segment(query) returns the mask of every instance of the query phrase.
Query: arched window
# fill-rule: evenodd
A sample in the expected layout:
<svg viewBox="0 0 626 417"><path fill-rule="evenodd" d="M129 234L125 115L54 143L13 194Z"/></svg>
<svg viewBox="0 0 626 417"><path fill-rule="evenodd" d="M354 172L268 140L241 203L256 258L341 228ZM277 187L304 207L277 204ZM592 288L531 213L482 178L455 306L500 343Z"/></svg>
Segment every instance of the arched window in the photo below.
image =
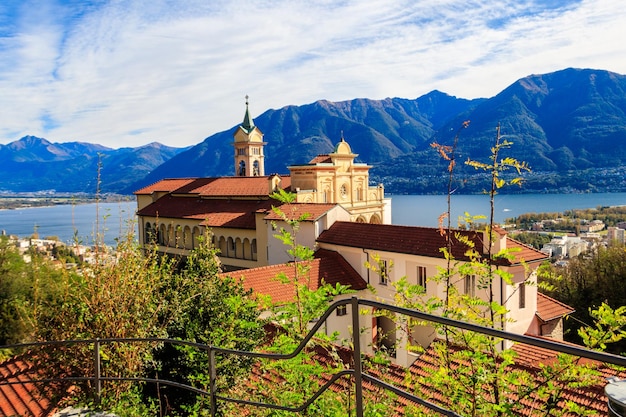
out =
<svg viewBox="0 0 626 417"><path fill-rule="evenodd" d="M255 239L253 239L251 243L251 249L252 259L256 261L257 259L257 240Z"/></svg>
<svg viewBox="0 0 626 417"><path fill-rule="evenodd" d="M175 225L173 229L174 233L174 241L173 243L174 247L179 248L183 248L184 246L184 242L183 244L184 239L183 232L181 225Z"/></svg>
<svg viewBox="0 0 626 417"><path fill-rule="evenodd" d="M228 256L227 251L227 243L225 238L224 237L220 237L219 240L219 245L220 255L224 257L226 257Z"/></svg>
<svg viewBox="0 0 626 417"><path fill-rule="evenodd" d="M167 236L167 229L165 225L163 224L161 224L159 228L159 230L158 243L163 246L167 245L166 244Z"/></svg>
<svg viewBox="0 0 626 417"><path fill-rule="evenodd" d="M145 226L144 233L144 243L154 243L154 232L153 230L150 222L147 222Z"/></svg>
<svg viewBox="0 0 626 417"><path fill-rule="evenodd" d="M236 257L236 247L235 242L232 237L228 237L227 244L227 248L226 257Z"/></svg>
<svg viewBox="0 0 626 417"><path fill-rule="evenodd" d="M183 247L186 249L193 249L193 239L191 229L189 226L184 226L183 231Z"/></svg>
<svg viewBox="0 0 626 417"><path fill-rule="evenodd" d="M259 176L260 174L259 161L257 160L255 160L253 164L253 176Z"/></svg>
<svg viewBox="0 0 626 417"><path fill-rule="evenodd" d="M323 203L330 203L331 201L330 188L326 186L323 192Z"/></svg>
<svg viewBox="0 0 626 417"><path fill-rule="evenodd" d="M235 257L240 259L244 258L243 243L240 238L236 238L234 246L235 246Z"/></svg>
<svg viewBox="0 0 626 417"><path fill-rule="evenodd" d="M378 214L374 214L370 219L370 223L373 224L381 224L382 222Z"/></svg>
<svg viewBox="0 0 626 417"><path fill-rule="evenodd" d="M246 165L244 160L240 161L238 169L238 176L246 176Z"/></svg>
<svg viewBox="0 0 626 417"><path fill-rule="evenodd" d="M243 241L243 259L252 259L251 252L251 247L250 240L247 238L246 237Z"/></svg>
<svg viewBox="0 0 626 417"><path fill-rule="evenodd" d="M192 245L191 249L195 249L196 248L198 243L198 239L201 235L200 230L197 226L194 226L192 232L192 239L191 237L192 242L191 243Z"/></svg>

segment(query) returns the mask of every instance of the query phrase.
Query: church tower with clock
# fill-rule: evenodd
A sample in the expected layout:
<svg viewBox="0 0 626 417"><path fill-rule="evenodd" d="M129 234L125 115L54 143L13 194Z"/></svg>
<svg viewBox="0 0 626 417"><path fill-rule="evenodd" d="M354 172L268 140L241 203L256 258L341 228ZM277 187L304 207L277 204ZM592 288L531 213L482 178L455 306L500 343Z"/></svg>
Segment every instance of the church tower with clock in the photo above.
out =
<svg viewBox="0 0 626 417"><path fill-rule="evenodd" d="M342 132L340 140L331 153L317 156L307 164L289 166L290 175L286 176L274 175L272 181L285 184L289 191L295 194L297 203L339 204L350 213L350 220L357 222L383 224L391 224L391 200L385 198L383 185L369 186L369 165L355 161L357 154L353 153L351 147L345 140ZM255 126L249 111L248 95L246 98L246 107L243 121L234 133L234 165L235 177L264 177L264 147L263 134L259 128ZM277 185L272 183L272 190Z"/></svg>
<svg viewBox="0 0 626 417"><path fill-rule="evenodd" d="M234 133L234 162L235 176L247 177L256 176L264 176L264 145L267 143L263 141L263 133L254 124L253 120L250 116L248 105L248 96L246 96L246 108L243 122Z"/></svg>

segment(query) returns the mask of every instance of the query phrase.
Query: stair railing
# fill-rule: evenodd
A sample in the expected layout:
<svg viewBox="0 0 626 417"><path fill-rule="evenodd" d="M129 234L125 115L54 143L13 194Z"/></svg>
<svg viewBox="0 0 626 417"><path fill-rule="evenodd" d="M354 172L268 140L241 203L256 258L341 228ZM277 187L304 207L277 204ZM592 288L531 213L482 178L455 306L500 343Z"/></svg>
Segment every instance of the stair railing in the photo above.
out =
<svg viewBox="0 0 626 417"><path fill-rule="evenodd" d="M217 372L216 353L229 354L253 358L276 360L290 359L302 352L328 318L339 306L351 305L352 322L353 334L359 334L359 306L366 306L381 310L385 310L417 319L488 335L495 337L522 343L601 362L626 367L626 357L591 350L578 346L509 332L443 317L367 299L353 298L339 300L330 305L293 352L286 354L281 354L235 350L185 341L160 338L110 338L26 343L0 346L0 350L30 348L40 346L66 346L78 344L93 344L93 367L94 371L92 376L70 376L55 378L12 381L0 380L0 385L32 383L44 383L64 381L92 381L94 388L94 396L97 402L102 397L102 382L125 381L147 382L172 386L210 397L211 415L216 417L219 401L228 402L255 407L295 412L301 412L305 410L340 378L349 376L353 379L355 396L354 404L356 417L363 417L363 380L371 383L414 403L446 416L460 416L454 412L363 372L362 367L362 351L359 337L353 337L353 369L344 370L335 374L308 399L299 406L293 407L228 397L219 395L216 388ZM101 345L107 343L156 343L185 345L208 351L210 380L208 391L173 381L152 378L134 377L110 377L102 375L100 349Z"/></svg>

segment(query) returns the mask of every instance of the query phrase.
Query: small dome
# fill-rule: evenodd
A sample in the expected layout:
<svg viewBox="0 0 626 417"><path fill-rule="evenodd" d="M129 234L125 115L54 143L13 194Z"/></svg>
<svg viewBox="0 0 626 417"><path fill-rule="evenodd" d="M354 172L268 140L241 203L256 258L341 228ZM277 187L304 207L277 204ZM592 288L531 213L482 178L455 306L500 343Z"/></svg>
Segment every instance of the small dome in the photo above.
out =
<svg viewBox="0 0 626 417"><path fill-rule="evenodd" d="M340 154L352 154L352 152L349 144L345 141L343 137L342 137L340 142L336 145L335 149L335 153Z"/></svg>

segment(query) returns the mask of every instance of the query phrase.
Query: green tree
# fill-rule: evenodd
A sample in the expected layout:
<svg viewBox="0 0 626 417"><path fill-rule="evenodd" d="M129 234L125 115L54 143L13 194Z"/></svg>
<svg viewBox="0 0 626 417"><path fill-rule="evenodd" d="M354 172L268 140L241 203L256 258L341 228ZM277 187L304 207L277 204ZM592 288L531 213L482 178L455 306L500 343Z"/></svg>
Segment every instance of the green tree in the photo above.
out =
<svg viewBox="0 0 626 417"><path fill-rule="evenodd" d="M40 319L47 314L46 307L50 302L59 298L62 292L62 284L70 273L60 268L45 257L46 256L33 248L29 248L24 255L30 260L26 262L15 246L3 236L0 240L0 314L2 318L0 326L1 338L3 343L17 343L37 340L37 336L41 326Z"/></svg>
<svg viewBox="0 0 626 417"><path fill-rule="evenodd" d="M229 277L219 276L220 269L217 251L206 237L200 237L196 247L185 260L179 272L172 275L161 290L166 307L160 315L167 336L171 338L224 348L249 351L255 350L264 339L263 321L259 319L260 310L250 291L245 289L242 284ZM165 344L154 351L154 371L159 377L189 385L209 391L209 351L186 346ZM151 392L150 396L158 396L164 413L181 413L185 415L208 415L210 408L206 397L196 395L188 391L166 386L157 392ZM241 384L242 378L249 376L252 360L246 357L231 355L217 355L217 389L222 391Z"/></svg>
<svg viewBox="0 0 626 417"><path fill-rule="evenodd" d="M162 286L170 280L174 270L173 262L162 258L154 251L143 252L134 241L134 237L131 233L118 246L115 256L107 257L101 254L98 263L83 265L82 270L70 271L63 269L62 279L55 283L54 296L33 301L37 308L35 331L35 340L46 341L103 338L130 338L163 337L168 336L160 321L159 313L168 308L160 295ZM100 354L103 360L103 375L133 377L143 375L153 347L145 343L112 343L101 345ZM48 371L56 374L89 375L93 374L93 347L85 345L73 345L69 347L48 350L45 355L37 355L37 359L44 362ZM132 383L119 383L105 384L105 397L115 401L119 400L129 391ZM91 382L86 382L86 389L75 391L77 401L88 401L94 391Z"/></svg>
<svg viewBox="0 0 626 417"><path fill-rule="evenodd" d="M504 416L520 413L525 400L532 401L531 396L536 394L539 399L533 406L544 415L559 415L567 410L557 409L556 404L565 387L580 387L597 383L599 378L594 370L571 356L560 355L558 363L543 366L540 375L533 375L524 369L513 367L515 352L510 349L504 349L499 339L493 337L449 327L435 325L436 332L441 336L431 346L436 354L439 366L434 366L427 376L407 382L411 385L429 387L420 393L436 392L446 400L444 405L463 415L478 416ZM513 257L511 250L494 253L491 244L494 234L494 198L500 188L508 184L519 184L520 176L507 181L501 176L505 170L514 169L519 173L528 169L526 165L513 159L500 157L500 152L512 145L502 138L498 127L495 144L491 151L491 163L485 164L468 160L468 165L489 173L491 177L489 222L485 230L488 240L486 253L463 235L448 227L442 229L447 241L446 247L442 249L448 265L428 280L446 288L445 299L435 297L427 298L421 286L408 284L406 277L392 283L397 291L396 304L459 320L501 329L507 319L505 306L499 303L494 295L494 282L499 279L504 284L512 285L511 275L497 266L500 259ZM605 312L599 316L602 322L599 328L613 330L604 332L599 330L586 339L593 342L593 348L602 348L608 340L614 341L624 335L612 323L622 323L624 311ZM459 292L456 285L461 278L474 276L476 280L476 295ZM463 260L456 260L449 249L452 243L465 245L466 249ZM405 321L398 327L409 329L424 323ZM450 162L455 159L446 153ZM516 402L510 402L509 398L517 398ZM455 151L453 146L444 151ZM468 221L473 222L475 218L469 217ZM568 403L571 410L576 407Z"/></svg>
<svg viewBox="0 0 626 417"><path fill-rule="evenodd" d="M21 311L16 308L16 304L28 296L29 292L28 286L24 279L26 266L25 262L7 236L0 236L0 345L15 343L22 341L28 332L20 315Z"/></svg>
<svg viewBox="0 0 626 417"><path fill-rule="evenodd" d="M620 245L613 245L608 247L600 246L593 250L569 261L566 267L546 266L540 277L549 290L548 294L561 301L573 307L575 311L565 323L566 339L576 343L582 342L577 330L581 324L588 326L593 326L594 318L591 312L605 304L613 309L617 309L626 304L626 251L625 247ZM622 341L611 345L607 348L611 353L622 354L626 351L626 341Z"/></svg>
<svg viewBox="0 0 626 417"><path fill-rule="evenodd" d="M295 201L295 194L279 190L271 196L282 204L272 208L282 222L272 224L277 231L275 235L287 248L291 260L287 264L293 271L289 274L279 274L275 279L282 284L289 285L294 288L294 301L289 303L273 303L268 299L266 303L271 313L271 320L276 327L276 332L266 349L271 352L283 354L291 354L308 332L311 324L323 314L334 297L348 292L348 288L339 284L335 286L324 283L314 290L311 284L310 265L314 257L313 249L299 243L298 234L301 223L309 218L310 214L301 212ZM267 373L280 383L273 388L268 388L270 382L264 379L251 381L253 388L246 387L236 392L249 398L292 407L300 406L316 392L323 384L324 376L345 369L345 364L340 360L335 344L337 336L318 333L305 350L291 359L278 361L266 360L260 362L261 374ZM317 399L305 412L310 415L343 416L350 413L352 388L348 386L337 393L329 392ZM245 411L251 415L292 416L291 412L257 409L248 409ZM321 362L314 359L318 350L324 351L323 356L334 360Z"/></svg>

